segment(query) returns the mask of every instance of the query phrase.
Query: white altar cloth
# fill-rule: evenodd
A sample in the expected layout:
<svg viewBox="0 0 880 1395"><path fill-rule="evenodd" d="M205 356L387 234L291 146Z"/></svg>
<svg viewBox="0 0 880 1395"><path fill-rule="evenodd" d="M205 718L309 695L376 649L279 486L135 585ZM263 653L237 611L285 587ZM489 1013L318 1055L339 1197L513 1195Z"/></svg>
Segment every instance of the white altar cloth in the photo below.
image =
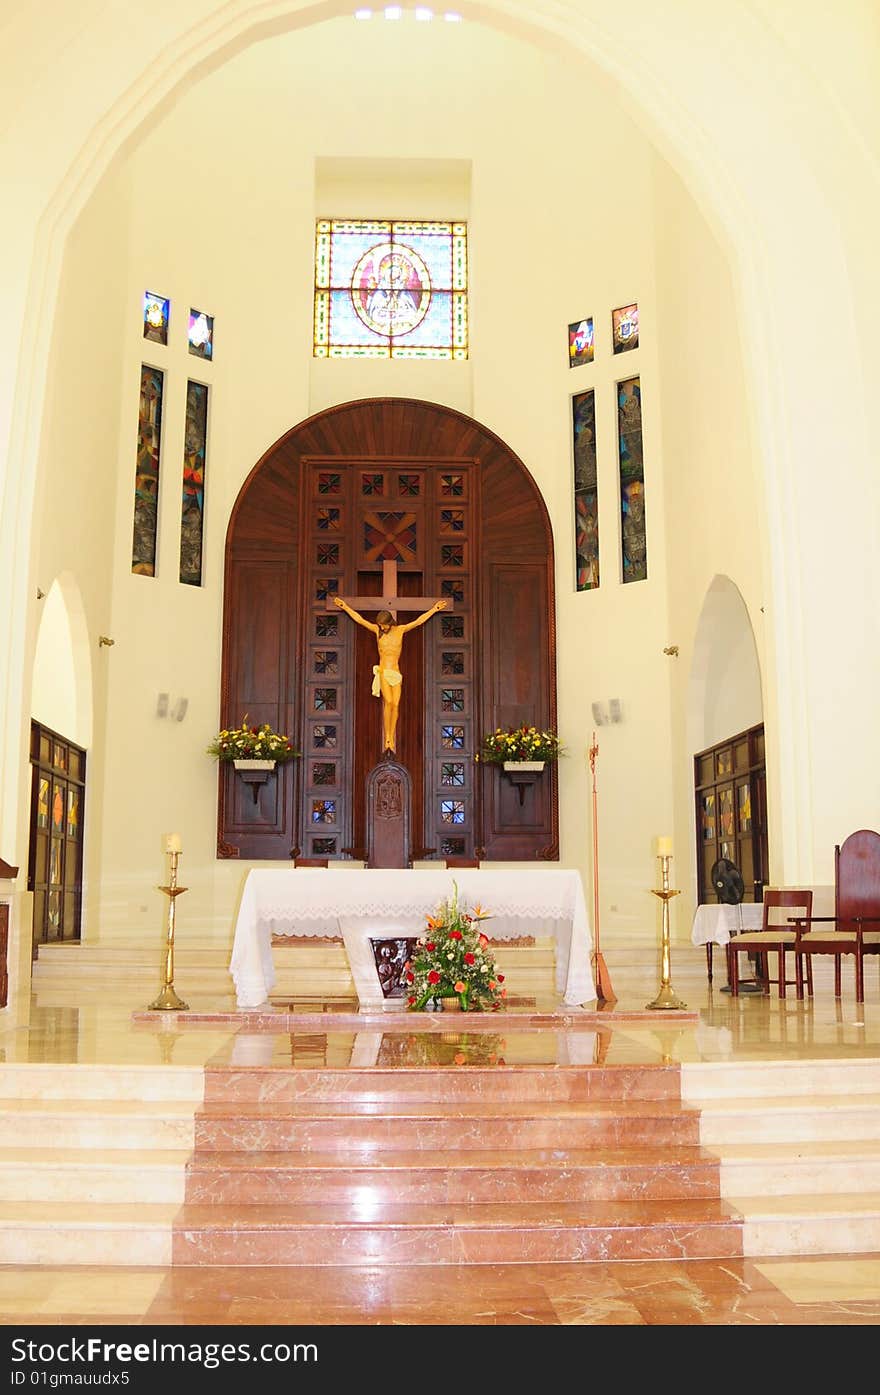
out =
<svg viewBox="0 0 880 1395"><path fill-rule="evenodd" d="M492 940L512 939L525 935L556 938L556 985L566 1004L574 1006L596 999L591 960L592 940L582 881L578 870L553 868L400 870L333 868L251 870L247 875L237 915L230 966L239 1008L262 1006L275 982L271 940L272 935L343 936L362 1008L387 1008L376 974L370 939L422 935L426 918L457 884L460 903L467 909L479 904L492 915L483 927Z"/></svg>
<svg viewBox="0 0 880 1395"><path fill-rule="evenodd" d="M708 903L698 906L694 916L692 931L692 944L697 945L716 944L724 946L728 943L732 935L761 929L763 921L763 903L743 903L737 905Z"/></svg>

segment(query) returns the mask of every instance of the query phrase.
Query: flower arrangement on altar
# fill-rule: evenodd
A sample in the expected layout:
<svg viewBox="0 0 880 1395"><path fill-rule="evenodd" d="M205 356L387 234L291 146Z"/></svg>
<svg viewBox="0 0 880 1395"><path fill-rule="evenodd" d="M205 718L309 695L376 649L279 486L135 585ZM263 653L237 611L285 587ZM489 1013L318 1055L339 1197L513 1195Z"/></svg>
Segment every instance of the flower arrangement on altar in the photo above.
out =
<svg viewBox="0 0 880 1395"><path fill-rule="evenodd" d="M283 762L299 755L287 735L275 732L267 722L260 725L249 725L246 714L240 727L233 729L222 729L206 749L208 753L223 763L242 760Z"/></svg>
<svg viewBox="0 0 880 1395"><path fill-rule="evenodd" d="M523 724L519 727L499 728L483 737L476 759L481 762L502 764L506 762L527 761L555 761L563 752L563 746L554 732Z"/></svg>
<svg viewBox="0 0 880 1395"><path fill-rule="evenodd" d="M432 999L439 1005L445 999L456 999L462 1011L496 1010L502 1005L508 991L503 987L504 975L497 972L493 953L486 936L480 929L480 924L491 916L478 905L468 912L459 905L457 884L453 883L453 895L439 903L433 915L427 918L427 933L418 940L405 972L408 991L407 1006L410 1011L422 1011Z"/></svg>

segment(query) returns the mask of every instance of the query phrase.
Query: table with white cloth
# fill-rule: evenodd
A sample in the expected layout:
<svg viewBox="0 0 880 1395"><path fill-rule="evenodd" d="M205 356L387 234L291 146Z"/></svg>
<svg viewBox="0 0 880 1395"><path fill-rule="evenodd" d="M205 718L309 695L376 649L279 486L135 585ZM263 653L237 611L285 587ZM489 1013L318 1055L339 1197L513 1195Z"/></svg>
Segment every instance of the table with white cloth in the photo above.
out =
<svg viewBox="0 0 880 1395"><path fill-rule="evenodd" d="M479 904L490 915L483 928L490 939L501 941L528 935L555 939L556 987L566 1005L577 1006L596 1000L591 958L592 940L582 880L577 869L536 868L522 869L358 869L335 867L252 870L246 876L236 920L230 967L239 1009L264 1005L275 982L272 936L341 936L345 945L362 1010L401 1008L401 1002L384 999L376 971L372 939L415 938L424 933L426 917L458 887L459 903L467 910Z"/></svg>
<svg viewBox="0 0 880 1395"><path fill-rule="evenodd" d="M725 947L733 935L747 931L761 930L763 922L763 903L742 903L738 904L712 903L697 906L692 927L692 944L706 946L708 979L713 982L712 950L714 943Z"/></svg>

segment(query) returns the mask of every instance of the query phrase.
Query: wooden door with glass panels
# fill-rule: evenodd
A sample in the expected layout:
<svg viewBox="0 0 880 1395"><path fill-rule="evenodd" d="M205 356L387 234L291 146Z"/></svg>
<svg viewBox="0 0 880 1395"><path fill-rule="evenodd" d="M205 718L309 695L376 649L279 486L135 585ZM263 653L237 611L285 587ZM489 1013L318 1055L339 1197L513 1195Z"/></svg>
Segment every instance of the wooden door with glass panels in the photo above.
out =
<svg viewBox="0 0 880 1395"><path fill-rule="evenodd" d="M745 901L761 902L769 871L769 861L766 810L766 779L764 729L760 724L699 753L694 758L698 880L699 904L718 900L710 871L718 858L726 858L738 867L745 883Z"/></svg>
<svg viewBox="0 0 880 1395"><path fill-rule="evenodd" d="M86 753L67 739L37 722L31 722L32 788L28 886L33 893L33 936L34 954L40 944L79 940L81 927L82 865L82 836L86 767Z"/></svg>

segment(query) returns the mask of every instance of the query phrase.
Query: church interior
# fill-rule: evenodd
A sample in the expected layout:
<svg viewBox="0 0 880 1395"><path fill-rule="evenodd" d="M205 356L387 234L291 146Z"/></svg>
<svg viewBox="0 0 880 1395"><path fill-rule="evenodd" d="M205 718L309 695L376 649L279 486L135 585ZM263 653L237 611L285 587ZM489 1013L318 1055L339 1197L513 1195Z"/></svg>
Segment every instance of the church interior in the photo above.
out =
<svg viewBox="0 0 880 1395"><path fill-rule="evenodd" d="M879 23L865 1L732 0L729 4L503 0L444 9L296 0L200 0L133 15L80 0L55 0L4 19L11 70L0 103L4 307L0 397L0 1324L874 1325L880 1316L880 635L880 474L868 389L880 376ZM481 1011L477 978L412 1013L437 904L453 892L470 912L468 968L492 973L492 1011ZM769 953L747 937L782 925Z"/></svg>

